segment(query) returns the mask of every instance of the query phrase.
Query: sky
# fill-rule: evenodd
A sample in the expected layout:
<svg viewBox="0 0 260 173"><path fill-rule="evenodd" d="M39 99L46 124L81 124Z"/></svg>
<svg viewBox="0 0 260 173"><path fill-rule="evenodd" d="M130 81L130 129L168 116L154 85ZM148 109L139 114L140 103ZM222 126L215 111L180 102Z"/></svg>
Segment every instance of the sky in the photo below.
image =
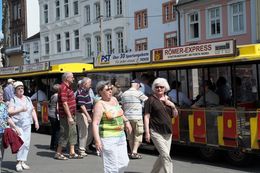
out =
<svg viewBox="0 0 260 173"><path fill-rule="evenodd" d="M0 39L3 38L2 29L2 0L0 0Z"/></svg>

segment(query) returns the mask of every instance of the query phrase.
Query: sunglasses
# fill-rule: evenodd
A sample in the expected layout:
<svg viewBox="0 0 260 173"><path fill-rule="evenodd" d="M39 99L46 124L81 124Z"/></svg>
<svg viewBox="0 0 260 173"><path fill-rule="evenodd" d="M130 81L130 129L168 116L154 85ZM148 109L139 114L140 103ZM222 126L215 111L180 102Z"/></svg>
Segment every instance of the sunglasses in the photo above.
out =
<svg viewBox="0 0 260 173"><path fill-rule="evenodd" d="M112 90L112 87L109 87L104 90L106 91L108 91Z"/></svg>
<svg viewBox="0 0 260 173"><path fill-rule="evenodd" d="M164 89L166 87L162 86L157 86L154 88L158 89L161 88L159 89Z"/></svg>

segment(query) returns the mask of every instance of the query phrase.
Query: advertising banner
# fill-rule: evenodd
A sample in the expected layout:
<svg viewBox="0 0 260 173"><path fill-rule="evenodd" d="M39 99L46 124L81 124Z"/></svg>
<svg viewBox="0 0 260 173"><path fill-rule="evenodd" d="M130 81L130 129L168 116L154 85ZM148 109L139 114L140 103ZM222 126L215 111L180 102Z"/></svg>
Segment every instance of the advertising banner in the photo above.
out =
<svg viewBox="0 0 260 173"><path fill-rule="evenodd" d="M124 65L128 65L144 63L150 63L151 60L149 51L141 51L139 52L132 52L116 54L108 55L100 55L95 59L94 64L95 67L114 66Z"/></svg>

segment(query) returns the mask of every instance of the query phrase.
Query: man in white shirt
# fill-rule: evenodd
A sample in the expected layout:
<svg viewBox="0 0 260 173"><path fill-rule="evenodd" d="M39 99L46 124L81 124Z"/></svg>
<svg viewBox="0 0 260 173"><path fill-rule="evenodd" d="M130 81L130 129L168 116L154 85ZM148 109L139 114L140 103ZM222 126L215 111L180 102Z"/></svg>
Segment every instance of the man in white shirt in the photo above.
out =
<svg viewBox="0 0 260 173"><path fill-rule="evenodd" d="M133 159L141 159L142 157L137 151L142 141L144 129L143 122L143 110L142 112L143 106L143 102L149 98L143 93L139 90L139 89L141 85L140 81L136 79L131 81L131 88L126 91L122 94L121 100L123 107L123 108L125 115L130 122L133 130L131 134L127 133L127 137L129 141L129 145L131 150L130 158Z"/></svg>
<svg viewBox="0 0 260 173"><path fill-rule="evenodd" d="M182 107L187 107L191 106L192 103L184 93L180 91L180 89L181 83L177 81L173 81L172 84L172 89L168 94L168 95L172 100L175 103ZM177 94L178 92L178 96Z"/></svg>

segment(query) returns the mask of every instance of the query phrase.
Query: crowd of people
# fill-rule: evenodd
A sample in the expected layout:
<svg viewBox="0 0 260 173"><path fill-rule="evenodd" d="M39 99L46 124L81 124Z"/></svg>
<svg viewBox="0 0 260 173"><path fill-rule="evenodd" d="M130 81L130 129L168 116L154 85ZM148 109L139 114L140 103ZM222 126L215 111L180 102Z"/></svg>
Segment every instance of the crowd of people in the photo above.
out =
<svg viewBox="0 0 260 173"><path fill-rule="evenodd" d="M96 153L102 157L104 172L123 172L129 163L129 159L142 159L142 155L137 151L143 140L143 134L146 142L152 141L160 155L154 164L151 173L158 173L162 169L167 173L173 173L173 167L170 154L172 138L172 118L178 116L178 112L177 107L189 107L194 108L206 106L216 106L220 104L229 104L231 99L231 94L224 77L220 77L215 88L213 84L210 80L203 81L201 85L201 95L197 100L192 102L181 90L181 83L177 81L172 82L171 87L166 79L162 78L150 78L146 73L139 79L135 79L130 82L130 88L123 92L120 88L116 81L98 81L94 89L92 89L92 80L86 76L77 82L78 86L75 91L72 86L75 81L73 73L67 72L62 75L62 83L53 85L52 89L53 93L49 100L49 109L48 114L52 129L50 149L55 151L54 158L59 160L80 159L87 156L91 149L95 148ZM31 168L26 163L29 151L31 131L31 125L34 121L36 131L39 126L36 112L32 103L33 100L43 101L48 100L46 94L42 91L40 87L35 87L35 94L30 97L25 95L24 84L20 81L15 81L12 79L8 79L6 87L0 91L0 141L4 136L5 129L11 128L15 133L23 142L17 152L17 160L16 169L18 172ZM64 150L68 146L68 153L64 153ZM129 152L127 148L127 139L129 146ZM95 147L91 145L93 141ZM4 145L1 145L1 151ZM78 148L74 147L78 144Z"/></svg>

